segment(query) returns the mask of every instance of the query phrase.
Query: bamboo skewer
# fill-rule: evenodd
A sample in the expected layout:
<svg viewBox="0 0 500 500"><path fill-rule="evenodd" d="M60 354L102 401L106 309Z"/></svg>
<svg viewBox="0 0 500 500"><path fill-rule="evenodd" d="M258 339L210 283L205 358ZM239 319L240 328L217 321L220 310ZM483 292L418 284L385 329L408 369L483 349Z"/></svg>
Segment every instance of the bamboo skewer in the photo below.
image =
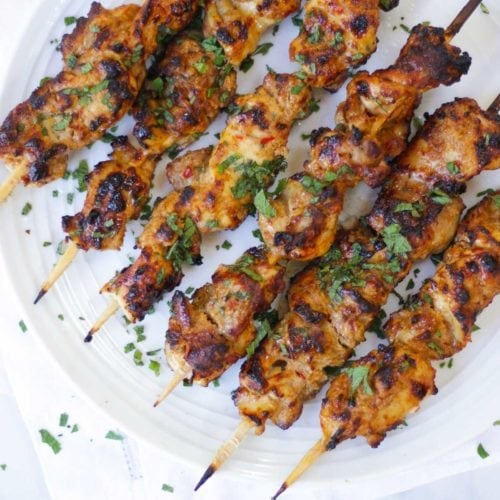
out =
<svg viewBox="0 0 500 500"><path fill-rule="evenodd" d="M308 451L283 483L279 489L274 495L271 500L275 500L308 469L311 465L315 463L318 458L328 449L328 438L323 437Z"/></svg>
<svg viewBox="0 0 500 500"><path fill-rule="evenodd" d="M36 305L54 284L60 277L68 267L73 261L78 253L79 249L77 245L72 241L70 239L66 250L54 267L46 281L42 285L40 291L35 299L34 304Z"/></svg>
<svg viewBox="0 0 500 500"><path fill-rule="evenodd" d="M452 40L458 33L474 11L478 7L482 0L469 0L465 6L461 10L452 22L448 26L445 31L445 37L448 42Z"/></svg>
<svg viewBox="0 0 500 500"><path fill-rule="evenodd" d="M23 175L22 169L14 169L10 174L4 183L0 185L0 204L7 199L14 189L20 182Z"/></svg>
<svg viewBox="0 0 500 500"><path fill-rule="evenodd" d="M181 371L175 371L172 377L163 391L152 406L156 407L162 403L170 394L182 381L190 376L192 370L189 369Z"/></svg>
<svg viewBox="0 0 500 500"><path fill-rule="evenodd" d="M220 447L211 463L206 470L194 489L196 491L221 467L234 452L243 440L247 434L256 424L247 418L243 418L231 437Z"/></svg>
<svg viewBox="0 0 500 500"><path fill-rule="evenodd" d="M92 341L94 334L114 315L119 309L119 305L117 301L113 299L109 303L106 309L97 320L89 331L87 335L84 340L84 342L88 343Z"/></svg>

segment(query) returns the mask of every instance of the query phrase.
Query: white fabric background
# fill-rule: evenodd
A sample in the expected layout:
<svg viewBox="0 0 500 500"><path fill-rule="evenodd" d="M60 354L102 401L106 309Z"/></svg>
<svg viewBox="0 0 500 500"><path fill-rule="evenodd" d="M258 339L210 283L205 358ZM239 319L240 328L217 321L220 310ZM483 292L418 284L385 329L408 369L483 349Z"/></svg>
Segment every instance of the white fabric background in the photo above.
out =
<svg viewBox="0 0 500 500"><path fill-rule="evenodd" d="M7 464L6 471L0 470L0 499L72 500L87 499L99 500L186 499L193 498L192 488L202 472L175 463L160 453L129 438L119 442L103 438L109 430L119 431L113 422L83 399L45 355L30 332L21 333L18 324L20 317L0 266L0 464ZM429 498L462 500L498 498L500 485L500 427L493 427L483 435L435 461L403 474L381 481L372 481L361 484L336 483L330 488L317 489L300 483L282 497L289 500L306 498L325 499L367 499L383 497L398 500ZM0 88L4 82L10 58L21 36L30 36L23 30L40 0L2 0L0 4ZM278 485L241 482L216 475L195 498L222 500L268 498ZM56 435L61 433L62 451L56 455L40 441L39 431L43 427ZM70 424L78 424L80 431L71 435L70 430L59 427L59 414L68 412ZM480 441L491 455L482 461L475 451ZM162 492L162 483L174 486L174 493Z"/></svg>

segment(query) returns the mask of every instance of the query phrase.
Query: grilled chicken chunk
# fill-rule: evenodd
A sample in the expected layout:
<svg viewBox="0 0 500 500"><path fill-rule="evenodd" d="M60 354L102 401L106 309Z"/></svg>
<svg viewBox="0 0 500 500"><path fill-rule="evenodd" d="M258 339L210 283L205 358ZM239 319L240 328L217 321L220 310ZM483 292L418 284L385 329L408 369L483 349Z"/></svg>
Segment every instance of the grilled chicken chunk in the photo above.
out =
<svg viewBox="0 0 500 500"><path fill-rule="evenodd" d="M362 1L356 0L343 1L339 0L330 0L326 2L321 0L306 0L304 7L303 23L300 30L300 34L291 42L289 50L291 60L299 62L309 84L314 87L322 87L332 91L338 90L347 78L352 70L365 63L376 49L377 45L377 32L380 20L379 0Z"/></svg>
<svg viewBox="0 0 500 500"><path fill-rule="evenodd" d="M61 177L65 172L69 153L91 143L100 138L109 127L120 119L131 107L145 77L145 60L157 50L162 25L170 34L179 31L191 20L197 8L197 1L148 0L142 8L135 5L127 5L109 10L94 2L86 18L80 18L73 33L63 37L62 44L64 68L56 77L41 84L26 101L20 104L9 114L0 128L0 156L10 168L20 170L22 182L27 185L41 185Z"/></svg>
<svg viewBox="0 0 500 500"><path fill-rule="evenodd" d="M456 193L462 192L465 183L484 169L498 168L500 124L496 117L486 114L472 99L458 99L439 108L412 141L406 151L395 163L395 168L378 197L373 210L366 218L368 224L352 231L339 233L338 242L325 257L312 263L293 280L288 297L290 310L280 322L272 335L267 337L254 355L245 362L240 373L240 387L234 392L234 400L241 414L257 424L258 432L262 432L268 418L283 429L289 427L300 416L305 400L315 395L326 381L325 369L330 366L341 366L364 337L365 332L396 285L407 274L412 262L443 250L451 241L464 205ZM450 153L455 158L466 158L459 177L450 180L451 167L447 168ZM414 182L420 184L411 192L406 184L397 182L401 172L411 171ZM391 207L396 218L384 217L379 225L372 222L382 206ZM455 135L457 120L461 120L468 137L459 142Z"/></svg>
<svg viewBox="0 0 500 500"><path fill-rule="evenodd" d="M268 74L263 83L254 93L241 96L235 100L238 112L230 117L217 145L208 158L207 150L203 150L200 154L188 153L190 159L208 163L202 164L187 163L177 159L174 171L186 180L204 168L203 183L186 184L181 190L172 192L155 207L152 217L138 241L142 253L138 261L125 269L102 289L103 293L112 294L119 303L130 321L140 320L164 291L170 290L178 284L182 276L181 262L200 263L199 242L201 234L238 227L251 211L254 197L257 191L270 185L279 171L285 168L288 136L294 121L306 115L311 99L310 87L302 86L299 93L290 93L291 89L302 82L294 75ZM181 188L184 184L179 182L177 187ZM178 169L184 164L185 170Z"/></svg>
<svg viewBox="0 0 500 500"><path fill-rule="evenodd" d="M204 43L197 40L193 33L187 33L166 46L165 52L158 64L150 73L135 105L134 112L137 122L134 134L143 140L144 150L136 149L123 138L114 143L110 160L100 163L89 177L87 196L83 210L73 216L63 216L63 229L82 250L97 249L119 249L122 244L127 222L138 217L147 202L155 166L161 153L166 150L178 151L196 140L206 129L233 96L236 86L235 73L220 52L217 56L213 50L222 50L210 43L205 51ZM198 72L194 67L203 60L203 73Z"/></svg>
<svg viewBox="0 0 500 500"><path fill-rule="evenodd" d="M418 409L421 399L437 392L434 383L435 372L430 363L434 359L442 359L456 354L469 342L476 317L500 292L500 192L496 191L484 199L469 212L461 224L454 245L447 250L433 277L425 282L418 294L410 301L409 305L392 315L384 330L391 342L391 346L382 346L350 365L334 378L323 402L320 417L323 434L329 441L329 450L341 441L363 435L371 446L377 446L384 438L387 432L403 422L408 414Z"/></svg>
<svg viewBox="0 0 500 500"><path fill-rule="evenodd" d="M73 216L63 216L61 225L68 236L80 249L87 251L92 248L100 250L117 249L121 248L125 234L127 222L138 217L147 200L157 158L133 147L125 135L116 139L112 144L113 149L109 160L99 163L88 176L88 190L83 209Z"/></svg>
<svg viewBox="0 0 500 500"><path fill-rule="evenodd" d="M259 214L259 225L265 242L277 258L310 260L324 254L332 244L338 219L346 190L363 181L373 187L378 186L389 173L389 161L404 150L408 136L412 114L419 103L422 93L441 84L449 85L458 80L469 68L471 57L446 43L443 29L419 25L413 29L395 64L387 69L370 74L363 72L356 75L347 87L348 99L339 105L336 118L338 125L334 131L324 128L312 133L310 159L304 164L304 173L291 177L281 195L270 202L272 209L268 214Z"/></svg>
<svg viewBox="0 0 500 500"><path fill-rule="evenodd" d="M190 372L192 381L205 386L225 372L228 368L244 355L257 334L257 329L253 321L255 314L266 312L275 298L284 288L284 267L274 265L269 262L267 252L262 248L253 248L246 252L233 266L220 265L210 283L197 290L191 301L182 292L177 291L173 298L172 311L166 336L165 351L167 360L172 369L179 372Z"/></svg>
<svg viewBox="0 0 500 500"><path fill-rule="evenodd" d="M149 72L144 85L133 108L133 114L136 121L133 134L151 154L159 154L166 151L171 154L177 154L184 148L199 138L223 108L232 101L236 88L236 72L228 63L220 46L213 40L199 40L201 33L189 30L168 44L163 57Z"/></svg>
<svg viewBox="0 0 500 500"><path fill-rule="evenodd" d="M300 0L206 0L205 5L204 32L206 36L214 36L222 46L230 63L237 66L249 55L254 52L263 33L268 29L277 24L286 17L300 8Z"/></svg>

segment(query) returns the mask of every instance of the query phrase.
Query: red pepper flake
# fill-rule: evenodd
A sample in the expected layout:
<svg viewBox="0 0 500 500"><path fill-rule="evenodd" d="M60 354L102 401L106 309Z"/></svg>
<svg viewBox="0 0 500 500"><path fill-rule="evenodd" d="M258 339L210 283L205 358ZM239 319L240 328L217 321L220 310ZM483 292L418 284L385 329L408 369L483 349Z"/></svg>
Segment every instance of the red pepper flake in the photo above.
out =
<svg viewBox="0 0 500 500"><path fill-rule="evenodd" d="M261 139L261 141L260 141L262 145L265 145L274 140L274 138L273 136L269 136Z"/></svg>
<svg viewBox="0 0 500 500"><path fill-rule="evenodd" d="M191 168L189 167L184 170L183 175L184 178L188 178L192 177L193 173Z"/></svg>

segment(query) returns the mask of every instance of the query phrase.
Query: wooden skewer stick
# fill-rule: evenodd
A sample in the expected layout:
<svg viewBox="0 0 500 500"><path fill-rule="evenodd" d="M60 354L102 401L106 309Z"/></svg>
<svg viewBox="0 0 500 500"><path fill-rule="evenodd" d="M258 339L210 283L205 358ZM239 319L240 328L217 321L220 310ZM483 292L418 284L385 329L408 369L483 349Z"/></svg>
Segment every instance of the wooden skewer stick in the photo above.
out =
<svg viewBox="0 0 500 500"><path fill-rule="evenodd" d="M243 418L232 436L220 447L211 463L194 489L196 491L215 473L234 452L243 440L250 429L252 429L256 424L247 418Z"/></svg>
<svg viewBox="0 0 500 500"><path fill-rule="evenodd" d="M326 451L329 440L327 437L323 437L308 451L283 483L279 489L272 498L272 500L276 499L292 484L310 467L314 464L317 459Z"/></svg>
<svg viewBox="0 0 500 500"><path fill-rule="evenodd" d="M164 401L170 394L182 381L190 376L191 370L187 370L179 371L175 371L172 377L163 391L159 397L158 397L153 406L156 407Z"/></svg>
<svg viewBox="0 0 500 500"><path fill-rule="evenodd" d="M94 335L108 320L110 318L119 310L119 305L117 301L113 299L108 305L106 309L94 324L88 333L84 340L84 342L88 343L92 341Z"/></svg>
<svg viewBox="0 0 500 500"><path fill-rule="evenodd" d="M36 298L33 304L37 304L41 299L48 291L60 277L75 258L79 250L76 244L71 240L68 245L66 250L54 267L46 281L42 284L41 289Z"/></svg>
<svg viewBox="0 0 500 500"><path fill-rule="evenodd" d="M481 2L481 0L469 0L448 27L445 32L445 36L448 43L457 34L465 23Z"/></svg>
<svg viewBox="0 0 500 500"><path fill-rule="evenodd" d="M15 168L10 174L6 180L0 187L0 203L6 200L11 193L20 181L22 177L23 173L20 168Z"/></svg>
<svg viewBox="0 0 500 500"><path fill-rule="evenodd" d="M487 110L488 112L493 113L500 113L500 93L490 105Z"/></svg>

